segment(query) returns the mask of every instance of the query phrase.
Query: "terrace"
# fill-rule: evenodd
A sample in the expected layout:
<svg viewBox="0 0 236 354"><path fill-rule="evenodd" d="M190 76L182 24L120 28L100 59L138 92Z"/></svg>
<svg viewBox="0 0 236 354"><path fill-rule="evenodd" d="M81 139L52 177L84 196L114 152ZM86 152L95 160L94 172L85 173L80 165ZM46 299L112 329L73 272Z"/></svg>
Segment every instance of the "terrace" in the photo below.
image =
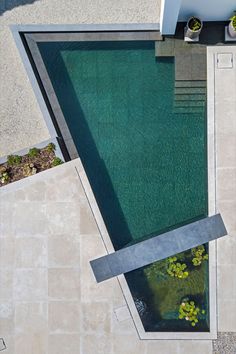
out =
<svg viewBox="0 0 236 354"><path fill-rule="evenodd" d="M58 152L66 146L73 161L0 188L1 206L1 281L3 285L0 294L1 301L0 322L1 334L7 347L5 351L11 353L80 353L143 353L150 354L154 352L180 354L199 352L208 354L222 352L221 346L228 345L225 353L234 353L234 335L236 324L233 314L236 308L235 285L231 278L229 269L235 265L235 228L234 211L236 206L235 193L235 125L231 118L236 110L236 83L232 78L235 69L234 64L236 51L234 45L213 46L206 48L204 43L204 48L207 52L207 70L202 66L198 67L199 72L207 72L207 88L208 92L207 109L208 124L207 128L208 146L208 216L220 212L224 220L230 237L210 243L210 287L211 329L206 332L149 332L144 329L126 281L123 275L100 284L96 283L89 262L114 251L101 209L98 205L86 170L82 164L72 138L59 139ZM25 77L21 86L24 93L21 97L26 106L19 104L19 86L10 84L14 75L7 70L3 58L1 75L9 75L9 84L3 96L3 106L14 113L8 123L3 109L5 132L0 140L3 144L2 156L30 146L36 146L43 141L54 138L59 134L54 127L30 64L18 33L31 32L29 36L42 30L70 32L71 26L13 26L15 39L43 115L39 111L31 87L26 93L28 81L17 52L12 61L20 69L15 78ZM154 32L158 33L156 24L142 25L125 25L126 32L138 30L141 36L147 31L150 40ZM125 26L103 26L103 31L119 32L121 37ZM22 10L22 15L27 23L26 13L19 7L4 14L3 21ZM11 125L16 123L20 139L14 139ZM63 115L57 110L56 118L62 132ZM89 30L84 26L73 26L74 31ZM29 110L31 104L36 115L33 119ZM170 50L171 39L167 39L167 49L162 50ZM13 107L16 102L20 109L16 112ZM9 98L8 89L13 90L13 95ZM180 79L185 72L179 68ZM9 45L13 47L13 38L9 39ZM10 108L7 98L14 104ZM94 23L99 22L94 14ZM55 106L51 106L55 116ZM94 32L100 29L93 26ZM43 84L49 79L44 77ZM49 96L50 103L53 95Z"/></svg>

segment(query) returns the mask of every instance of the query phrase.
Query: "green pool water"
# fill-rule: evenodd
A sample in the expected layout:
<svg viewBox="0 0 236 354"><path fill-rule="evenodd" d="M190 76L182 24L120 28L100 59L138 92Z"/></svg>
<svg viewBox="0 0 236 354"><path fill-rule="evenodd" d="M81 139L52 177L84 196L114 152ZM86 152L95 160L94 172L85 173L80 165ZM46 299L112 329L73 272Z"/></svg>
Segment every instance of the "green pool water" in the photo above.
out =
<svg viewBox="0 0 236 354"><path fill-rule="evenodd" d="M207 215L206 119L204 109L198 113L193 113L190 108L183 114L174 113L174 62L173 58L155 59L154 41L119 41L112 42L41 42L38 46L62 110L86 172L102 215L115 249L119 249L140 240L201 218ZM142 300L146 305L146 315L141 317L147 330L174 330L185 330L186 324L182 321L176 319L177 297L186 291L194 293L207 308L208 269L206 264L192 271L190 284L178 283L177 287L186 288L179 293L163 307L165 289L176 285L173 279L164 279L166 286L159 286L156 277L148 279L143 269L130 273L126 277L134 297ZM208 313L199 326L199 330L207 330Z"/></svg>

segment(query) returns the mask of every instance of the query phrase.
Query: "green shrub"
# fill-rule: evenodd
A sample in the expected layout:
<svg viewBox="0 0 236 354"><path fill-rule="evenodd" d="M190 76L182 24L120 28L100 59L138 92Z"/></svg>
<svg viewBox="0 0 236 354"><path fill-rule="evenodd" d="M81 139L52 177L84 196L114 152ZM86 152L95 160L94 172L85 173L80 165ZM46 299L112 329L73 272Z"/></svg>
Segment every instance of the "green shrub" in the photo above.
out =
<svg viewBox="0 0 236 354"><path fill-rule="evenodd" d="M15 165L20 164L22 160L22 157L18 155L10 155L7 157L7 161L8 165L12 166Z"/></svg>
<svg viewBox="0 0 236 354"><path fill-rule="evenodd" d="M168 260L168 264L167 273L172 277L176 277L180 279L184 279L188 277L189 274L187 270L186 272L185 270L187 267L188 266L184 263L181 263L177 262L177 257L175 256L173 257L169 257Z"/></svg>
<svg viewBox="0 0 236 354"><path fill-rule="evenodd" d="M49 143L46 148L48 152L54 152L56 149L56 147L54 143Z"/></svg>
<svg viewBox="0 0 236 354"><path fill-rule="evenodd" d="M7 183L9 181L10 177L8 173L9 172L2 172L4 173L0 174L0 179L2 184Z"/></svg>
<svg viewBox="0 0 236 354"><path fill-rule="evenodd" d="M31 148L28 153L28 156L31 157L35 157L39 155L40 150L38 148L34 147L35 148Z"/></svg>
<svg viewBox="0 0 236 354"><path fill-rule="evenodd" d="M55 166L57 166L64 163L63 162L59 157L54 157L53 162L52 160L52 164L53 168Z"/></svg>
<svg viewBox="0 0 236 354"><path fill-rule="evenodd" d="M235 10L234 14L230 19L232 23L232 25L235 31L236 31L236 12Z"/></svg>
<svg viewBox="0 0 236 354"><path fill-rule="evenodd" d="M193 257L192 260L193 265L195 266L199 266L201 265L203 261L208 259L208 254L204 252L206 252L204 245L199 245L201 246L196 247L192 249L191 248L191 253Z"/></svg>
<svg viewBox="0 0 236 354"><path fill-rule="evenodd" d="M198 18L194 17L192 17L189 22L189 27L192 31L196 32L200 29L202 25L201 22Z"/></svg>
<svg viewBox="0 0 236 354"><path fill-rule="evenodd" d="M195 305L194 301L189 301L189 299L184 299L180 305L179 310L179 319L185 319L186 321L190 321L190 322L193 327L199 322L199 318L198 320L200 314L205 314L205 311L203 310L200 311L200 308L195 306Z"/></svg>

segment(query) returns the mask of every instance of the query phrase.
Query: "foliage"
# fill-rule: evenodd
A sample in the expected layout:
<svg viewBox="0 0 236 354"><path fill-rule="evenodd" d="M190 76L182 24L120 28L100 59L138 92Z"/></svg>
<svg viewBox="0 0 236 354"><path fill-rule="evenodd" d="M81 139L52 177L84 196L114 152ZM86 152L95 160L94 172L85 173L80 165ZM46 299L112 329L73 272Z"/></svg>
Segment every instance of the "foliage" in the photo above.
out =
<svg viewBox="0 0 236 354"><path fill-rule="evenodd" d="M59 165L62 164L63 164L63 162L59 157L55 157L52 162L52 166L54 167Z"/></svg>
<svg viewBox="0 0 236 354"><path fill-rule="evenodd" d="M49 143L46 147L47 151L50 152L54 152L56 149L56 147L54 143Z"/></svg>
<svg viewBox="0 0 236 354"><path fill-rule="evenodd" d="M34 147L35 148L31 148L28 153L28 156L31 157L35 157L39 155L40 150L38 148Z"/></svg>
<svg viewBox="0 0 236 354"><path fill-rule="evenodd" d="M186 272L185 270L187 267L188 266L184 263L181 263L177 262L177 257L175 256L173 257L169 257L168 260L169 265L168 263L167 273L172 277L176 277L180 279L184 279L188 277L189 274L187 270Z"/></svg>
<svg viewBox="0 0 236 354"><path fill-rule="evenodd" d="M160 276L164 276L166 272L166 262L164 259L163 261L159 261L155 262L150 265L146 267L145 267L144 271L147 278L150 279L159 275Z"/></svg>
<svg viewBox="0 0 236 354"><path fill-rule="evenodd" d="M10 155L7 157L7 161L8 165L12 166L13 165L17 165L21 163L22 159L22 157L18 155Z"/></svg>
<svg viewBox="0 0 236 354"><path fill-rule="evenodd" d="M2 184L7 183L8 182L10 177L7 171L5 173L4 171L1 175L0 173L0 179Z"/></svg>
<svg viewBox="0 0 236 354"><path fill-rule="evenodd" d="M198 266L202 264L203 261L208 259L208 254L204 253L206 252L204 245L201 245L199 246L192 249L191 248L192 257L193 255L192 262L194 266Z"/></svg>
<svg viewBox="0 0 236 354"><path fill-rule="evenodd" d="M235 10L234 14L230 19L233 27L236 32L236 12Z"/></svg>
<svg viewBox="0 0 236 354"><path fill-rule="evenodd" d="M200 30L202 25L200 20L198 18L194 17L192 17L189 22L189 28L194 32L198 32L196 31Z"/></svg>
<svg viewBox="0 0 236 354"><path fill-rule="evenodd" d="M200 314L205 314L205 310L201 310L200 312L200 308L195 306L195 305L194 301L189 301L189 299L184 299L179 308L179 319L185 319L186 321L190 321L192 326L194 327L199 321L198 318Z"/></svg>

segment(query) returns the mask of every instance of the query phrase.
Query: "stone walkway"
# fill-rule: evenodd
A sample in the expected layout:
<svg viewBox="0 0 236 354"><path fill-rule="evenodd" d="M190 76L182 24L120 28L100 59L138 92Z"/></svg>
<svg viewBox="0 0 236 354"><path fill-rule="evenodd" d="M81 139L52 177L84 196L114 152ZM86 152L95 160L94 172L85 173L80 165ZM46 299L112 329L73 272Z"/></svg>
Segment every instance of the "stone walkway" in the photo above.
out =
<svg viewBox="0 0 236 354"><path fill-rule="evenodd" d="M158 341L140 340L128 310L117 278L109 280L101 284L96 284L89 261L106 253L103 242L89 206L77 173L81 166L78 159L0 189L0 235L1 239L0 260L0 332L7 345L6 354L73 354L172 354L211 354L211 341Z"/></svg>

